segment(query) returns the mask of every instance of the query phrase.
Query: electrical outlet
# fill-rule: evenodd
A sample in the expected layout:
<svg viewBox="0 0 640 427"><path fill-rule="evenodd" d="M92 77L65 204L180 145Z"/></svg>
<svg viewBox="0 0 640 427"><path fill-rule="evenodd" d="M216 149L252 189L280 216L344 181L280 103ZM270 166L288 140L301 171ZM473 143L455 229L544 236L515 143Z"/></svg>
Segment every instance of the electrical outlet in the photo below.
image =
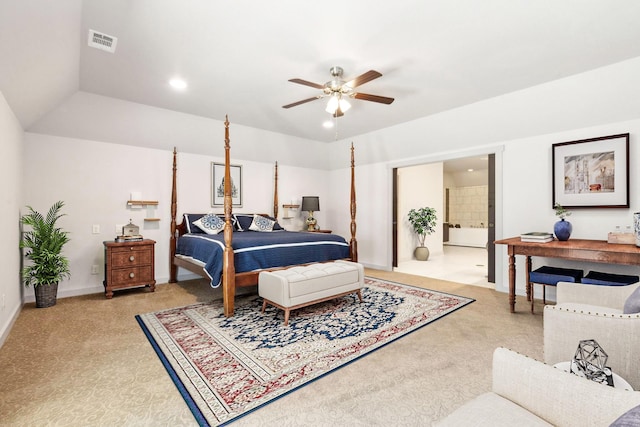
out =
<svg viewBox="0 0 640 427"><path fill-rule="evenodd" d="M99 266L97 265L92 265L91 270L91 274L93 275L97 275L99 272Z"/></svg>
<svg viewBox="0 0 640 427"><path fill-rule="evenodd" d="M94 224L92 227L92 233L95 234L100 234L100 225L98 224Z"/></svg>

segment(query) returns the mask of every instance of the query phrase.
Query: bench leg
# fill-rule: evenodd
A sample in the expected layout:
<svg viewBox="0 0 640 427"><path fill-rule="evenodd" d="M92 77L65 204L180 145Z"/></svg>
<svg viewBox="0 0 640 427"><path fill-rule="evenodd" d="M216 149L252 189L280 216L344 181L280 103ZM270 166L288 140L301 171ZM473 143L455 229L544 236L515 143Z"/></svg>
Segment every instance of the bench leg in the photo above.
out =
<svg viewBox="0 0 640 427"><path fill-rule="evenodd" d="M289 308L285 308L284 311L284 325L287 326L288 326L289 317L290 313L290 309Z"/></svg>
<svg viewBox="0 0 640 427"><path fill-rule="evenodd" d="M361 295L361 291L359 288L357 291L357 295L359 299L359 302L361 303L363 302L362 293Z"/></svg>
<svg viewBox="0 0 640 427"><path fill-rule="evenodd" d="M264 299L262 308L261 312L264 313L266 309L267 303L266 299L265 301Z"/></svg>

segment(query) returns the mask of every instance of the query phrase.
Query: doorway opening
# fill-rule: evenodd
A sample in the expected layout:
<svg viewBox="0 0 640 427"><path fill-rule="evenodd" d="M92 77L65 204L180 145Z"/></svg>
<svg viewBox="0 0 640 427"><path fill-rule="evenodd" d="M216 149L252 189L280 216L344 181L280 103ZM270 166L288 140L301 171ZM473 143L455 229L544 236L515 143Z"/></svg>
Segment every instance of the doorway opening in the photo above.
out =
<svg viewBox="0 0 640 427"><path fill-rule="evenodd" d="M495 251L493 243L495 239L495 154L488 154L393 169L393 270L400 272L485 287L495 288ZM437 230L426 239L430 254L428 261L417 261L413 255L416 242L415 235L405 220L409 209L423 206L436 207L438 218Z"/></svg>

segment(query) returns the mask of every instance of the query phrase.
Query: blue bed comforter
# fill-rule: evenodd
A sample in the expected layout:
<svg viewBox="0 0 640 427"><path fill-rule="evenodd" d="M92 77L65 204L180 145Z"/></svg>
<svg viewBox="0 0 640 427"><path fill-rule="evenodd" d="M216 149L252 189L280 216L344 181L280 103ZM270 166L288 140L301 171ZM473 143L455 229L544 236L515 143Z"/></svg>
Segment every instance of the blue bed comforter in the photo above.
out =
<svg viewBox="0 0 640 427"><path fill-rule="evenodd" d="M349 246L343 237L334 234L305 232L292 232L283 230L274 232L258 232L252 231L234 232L232 246L234 250L235 273L247 272L261 269L349 258ZM189 233L178 238L176 254L185 257L197 260L204 263L204 269L211 280L211 287L217 287L221 284L224 243L224 235L220 234L212 235L196 233Z"/></svg>

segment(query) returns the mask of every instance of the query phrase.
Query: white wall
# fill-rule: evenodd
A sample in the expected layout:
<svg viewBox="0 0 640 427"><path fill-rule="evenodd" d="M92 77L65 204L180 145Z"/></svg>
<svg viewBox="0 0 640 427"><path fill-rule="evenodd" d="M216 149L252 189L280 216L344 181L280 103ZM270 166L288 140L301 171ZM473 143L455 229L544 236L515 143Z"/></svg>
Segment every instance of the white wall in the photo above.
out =
<svg viewBox="0 0 640 427"><path fill-rule="evenodd" d="M499 97L355 138L357 195L357 233L360 261L369 266L390 269L391 260L391 168L444 161L453 158L496 152L497 184L496 238L508 237L527 230L550 228L555 220L551 206L551 185L550 181L551 143L625 132L632 133L631 165L637 164L640 156L636 147L640 113L640 58ZM89 275L91 264L101 261L101 241L113 238L111 228L128 220L131 214L124 205L130 191L135 190L160 201L161 222L144 230L147 237L158 239L157 274L159 281L167 278L168 258L167 240L171 157L169 151L94 142L83 139L59 138L31 133L26 137L25 190L24 202L43 209L59 198L68 201L70 218L64 218L73 233L72 281L61 286L61 294L101 290L101 277ZM281 173L291 177L281 181L280 194L284 201L293 197L312 194L312 188L321 199L321 211L316 214L321 227L349 236L349 140L324 145L312 144L311 152L283 135L283 144L277 143L278 135L266 135L256 130L244 129L239 140L232 127L231 141L240 141L248 159L245 168L246 211L270 209L272 202L264 189L264 181L269 180L274 161L281 152L287 159L281 166ZM209 209L209 163L222 157L188 154L180 157L179 187L179 209ZM640 206L634 191L638 188L638 177L633 167L630 172L632 196L630 209L586 210L573 213L574 237L605 238L607 231L615 225L627 223ZM498 290L507 289L506 252L498 247L496 263ZM208 125L201 128L196 140L215 145L222 141L223 126L215 131ZM134 117L129 119L137 135L144 135L146 126L137 126ZM102 235L90 235L93 223L101 224ZM329 166L308 167L310 158ZM244 157L232 155L233 163L244 163ZM256 157L249 147L259 147L260 156ZM519 277L518 292L523 293L524 285ZM273 150L267 139L280 148ZM131 168L131 159L140 166ZM619 268L606 266L611 272ZM158 116L155 111L146 118Z"/></svg>
<svg viewBox="0 0 640 427"><path fill-rule="evenodd" d="M103 292L103 241L115 239L116 226L126 224L130 219L139 226L144 237L156 240L156 281L166 283L169 273L169 253L172 152L168 151L100 142L27 133L25 140L25 203L32 205L36 210L45 211L57 200L65 201L65 215L59 224L71 233L71 239L65 251L69 258L72 277L59 286L59 297L98 292ZM321 227L331 228L331 205L326 171L279 165L280 222L286 229L299 230L303 227L304 212L292 211L297 217L288 220L282 219L282 204L300 200L303 194L320 196L321 210L315 214ZM224 162L224 158L178 152L177 169L178 216L188 212L222 212L222 207L211 207L211 162ZM235 158L231 163L242 165L243 181L243 207L234 208L234 212L259 212L272 214L273 208L274 163L245 161ZM125 205L132 191L141 192L143 200L158 200L159 204L153 214L160 222L145 222L146 209L132 210ZM100 265L100 275L91 275L91 265ZM100 225L101 234L92 234L93 225ZM33 300L33 290L27 293L27 300Z"/></svg>
<svg viewBox="0 0 640 427"><path fill-rule="evenodd" d="M22 294L23 290L20 278L20 268L21 262L19 249L20 233L19 227L21 214L23 181L21 171L23 155L22 143L24 134L20 124L5 100L4 96L0 92L0 141L2 141L2 156L0 156L0 200L2 208L0 212L0 223L4 224L5 228L4 236L0 241L0 259L2 259L2 280L0 280L0 347L9 333L11 325L19 313L22 303Z"/></svg>
<svg viewBox="0 0 640 427"><path fill-rule="evenodd" d="M551 208L551 147L552 143L631 132L630 166L631 197L629 209L588 209L574 212L570 219L574 226L574 238L606 239L607 232L615 226L629 223L633 212L640 211L637 190L640 186L635 166L640 160L640 154L637 149L638 121L640 117L640 57L630 60L467 106L353 138L356 149L356 161L360 170L381 170L491 153L496 153L496 239L510 237L529 230L551 229L556 219ZM377 211L391 212L391 185L365 178L358 186L359 194L375 191ZM509 288L505 248L498 247L496 254L496 289L506 292ZM345 162L346 149L351 140L332 143L335 155L329 158L334 168ZM391 248L391 235L375 228L376 248ZM616 272L638 271L635 267L597 265L583 267ZM518 259L517 293L524 293L524 268ZM388 250L385 260L380 253L375 264L390 270L392 256ZM572 265L563 261L537 259L536 263ZM362 262L370 261L361 250ZM369 231L364 230L359 239Z"/></svg>
<svg viewBox="0 0 640 427"><path fill-rule="evenodd" d="M443 237L442 224L444 220L443 191L443 166L440 162L403 168L399 168L397 181L398 189L398 257L399 262L415 259L413 253L415 249L419 244L419 240L408 221L408 210L424 207L430 207L436 210L437 221L434 233L426 236L425 243L431 254L440 254L444 251L442 243Z"/></svg>

